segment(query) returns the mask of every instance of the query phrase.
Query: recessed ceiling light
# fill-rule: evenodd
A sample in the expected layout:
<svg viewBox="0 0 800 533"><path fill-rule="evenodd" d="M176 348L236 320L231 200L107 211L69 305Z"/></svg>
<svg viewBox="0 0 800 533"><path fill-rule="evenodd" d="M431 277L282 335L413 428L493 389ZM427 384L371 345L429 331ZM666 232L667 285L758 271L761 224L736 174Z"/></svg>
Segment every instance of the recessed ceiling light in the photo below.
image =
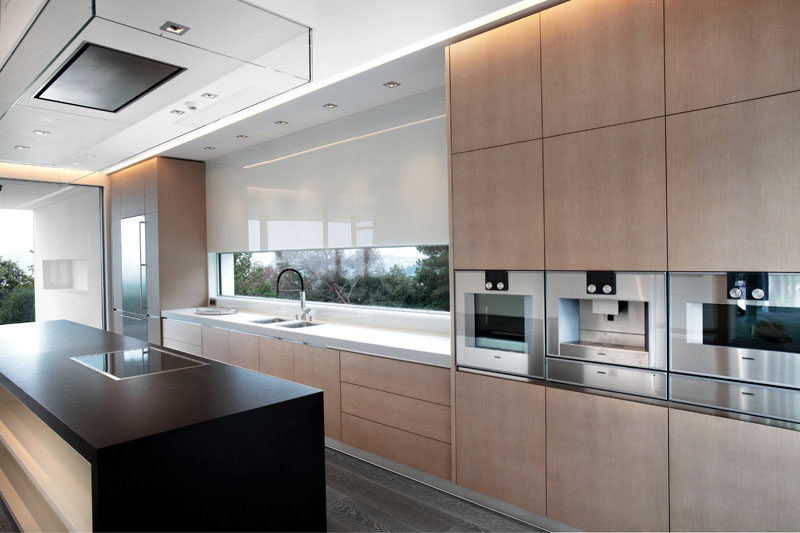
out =
<svg viewBox="0 0 800 533"><path fill-rule="evenodd" d="M203 148L204 150L209 151L215 150L215 147L211 146L207 146Z"/></svg>
<svg viewBox="0 0 800 533"><path fill-rule="evenodd" d="M236 136L237 139L246 139L250 136L241 134Z"/></svg>
<svg viewBox="0 0 800 533"><path fill-rule="evenodd" d="M38 130L33 130L32 134L33 133L37 135L43 136L52 134L52 132L44 130L40 130L36 129Z"/></svg>
<svg viewBox="0 0 800 533"><path fill-rule="evenodd" d="M332 109L338 107L338 105L333 103L327 103L322 106L329 109Z"/></svg>
<svg viewBox="0 0 800 533"><path fill-rule="evenodd" d="M390 81L385 83L382 85L388 88L395 88L401 85L401 84L395 81Z"/></svg>
<svg viewBox="0 0 800 533"><path fill-rule="evenodd" d="M181 36L187 32L190 28L186 26L170 21L166 21L160 28L160 29L171 33L177 35Z"/></svg>
<svg viewBox="0 0 800 533"><path fill-rule="evenodd" d="M15 145L14 148L20 150L27 150L31 148L30 146L20 145Z"/></svg>
<svg viewBox="0 0 800 533"><path fill-rule="evenodd" d="M83 155L85 156L83 157L88 158L94 158L95 156L94 154L88 153Z"/></svg>
<svg viewBox="0 0 800 533"><path fill-rule="evenodd" d="M283 126L288 125L288 123L287 121L279 120L274 123L277 125Z"/></svg>
<svg viewBox="0 0 800 533"><path fill-rule="evenodd" d="M210 99L214 99L218 97L218 95L213 93L207 92L200 95L202 96L202 97Z"/></svg>
<svg viewBox="0 0 800 533"><path fill-rule="evenodd" d="M177 109L173 109L169 112L173 114L180 115L185 114L185 111Z"/></svg>

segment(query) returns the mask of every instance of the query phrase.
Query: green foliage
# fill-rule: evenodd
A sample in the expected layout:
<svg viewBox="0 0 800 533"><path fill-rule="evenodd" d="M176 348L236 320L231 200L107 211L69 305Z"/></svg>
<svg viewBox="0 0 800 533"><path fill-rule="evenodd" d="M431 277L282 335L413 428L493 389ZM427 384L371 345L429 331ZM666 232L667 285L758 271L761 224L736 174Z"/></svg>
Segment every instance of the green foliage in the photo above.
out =
<svg viewBox="0 0 800 533"><path fill-rule="evenodd" d="M27 322L33 322L35 319L35 296L33 287L14 288L9 294L4 297L0 306L0 324L7 324Z"/></svg>
<svg viewBox="0 0 800 533"><path fill-rule="evenodd" d="M375 249L367 248L355 250L332 249L276 252L273 264L269 265L253 262L251 253L234 253L234 290L236 295L276 297L275 281L279 272L286 268L296 268L303 273L308 301L449 311L449 250L447 246L421 246L416 249L426 257L417 260L415 273L409 274L396 264L387 270L379 253ZM281 279L281 298L298 299L297 292L288 292L300 288L295 275L287 274Z"/></svg>
<svg viewBox="0 0 800 533"><path fill-rule="evenodd" d="M34 280L32 276L24 272L14 260L4 259L0 256L0 324L6 324L33 321L35 312L34 301Z"/></svg>

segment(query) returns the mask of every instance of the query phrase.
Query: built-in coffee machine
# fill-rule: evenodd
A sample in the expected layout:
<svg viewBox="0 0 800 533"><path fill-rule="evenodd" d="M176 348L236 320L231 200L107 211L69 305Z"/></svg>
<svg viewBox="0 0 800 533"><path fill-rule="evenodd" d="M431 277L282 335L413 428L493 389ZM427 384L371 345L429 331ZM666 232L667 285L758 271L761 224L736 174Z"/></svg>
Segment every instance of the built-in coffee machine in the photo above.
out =
<svg viewBox="0 0 800 533"><path fill-rule="evenodd" d="M667 398L667 366L666 273L644 273L599 271L579 272L546 272L547 380L659 398Z"/></svg>
<svg viewBox="0 0 800 533"><path fill-rule="evenodd" d="M730 272L726 273L670 273L670 400L799 422L800 418L800 273Z"/></svg>

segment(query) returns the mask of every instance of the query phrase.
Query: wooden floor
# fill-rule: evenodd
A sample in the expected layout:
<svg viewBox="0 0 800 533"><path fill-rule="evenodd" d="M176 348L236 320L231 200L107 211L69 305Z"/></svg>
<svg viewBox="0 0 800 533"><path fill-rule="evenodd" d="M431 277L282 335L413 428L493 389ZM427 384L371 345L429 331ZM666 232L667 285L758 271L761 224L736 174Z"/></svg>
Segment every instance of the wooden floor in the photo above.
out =
<svg viewBox="0 0 800 533"><path fill-rule="evenodd" d="M457 532L497 531L509 532L541 531L527 524L517 521L433 488L342 453L326 448L327 520L328 530L334 532L396 531ZM19 531L5 506L0 500L0 532Z"/></svg>

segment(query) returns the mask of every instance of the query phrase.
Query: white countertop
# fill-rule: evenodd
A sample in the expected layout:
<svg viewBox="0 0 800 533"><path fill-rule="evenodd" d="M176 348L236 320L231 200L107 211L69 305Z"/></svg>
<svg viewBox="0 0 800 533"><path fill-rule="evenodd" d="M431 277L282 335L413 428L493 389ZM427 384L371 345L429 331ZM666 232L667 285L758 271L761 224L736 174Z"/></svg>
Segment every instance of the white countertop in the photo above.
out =
<svg viewBox="0 0 800 533"><path fill-rule="evenodd" d="M240 312L229 315L197 315L194 308L162 311L162 318L179 320L269 337L373 355L449 368L450 364L450 336L425 333L332 323L323 323L309 327L296 329L281 327L276 324L255 324L252 320L270 318L274 315L246 312Z"/></svg>

